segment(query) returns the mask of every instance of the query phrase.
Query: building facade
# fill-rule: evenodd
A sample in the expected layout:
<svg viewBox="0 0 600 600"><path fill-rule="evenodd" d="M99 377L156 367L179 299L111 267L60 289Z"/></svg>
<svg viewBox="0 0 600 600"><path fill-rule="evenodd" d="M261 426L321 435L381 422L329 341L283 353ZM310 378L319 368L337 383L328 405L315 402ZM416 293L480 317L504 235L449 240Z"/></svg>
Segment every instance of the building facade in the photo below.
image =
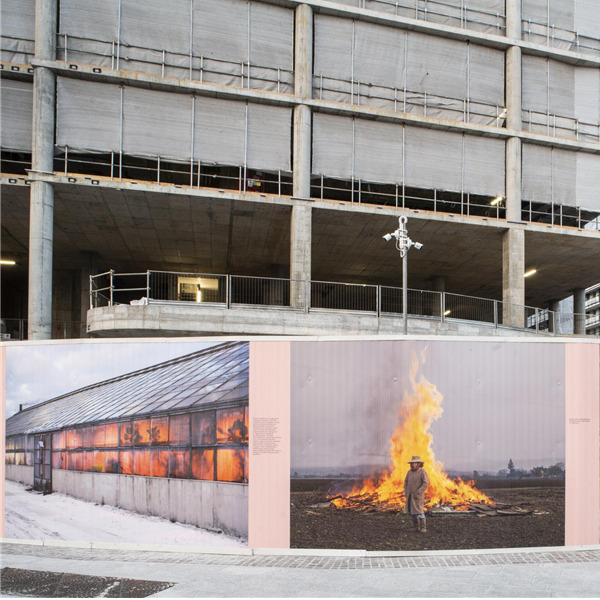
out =
<svg viewBox="0 0 600 600"><path fill-rule="evenodd" d="M2 318L26 321L30 339L100 335L240 333L394 332L380 315L400 312L400 259L380 237L396 227L398 216L407 216L410 236L425 247L410 254L409 287L423 295L443 293L487 299L488 321L518 328L541 322L537 310L552 310L557 301L600 281L600 251L600 7L590 0L471 0L334 1L178 0L168 3L128 0L5 0L2 7L2 257L17 264L3 267ZM440 317L458 315L465 302L438 296L421 313ZM362 311L374 313L373 323L318 317L308 309ZM575 319L577 333L584 333L583 319ZM94 277L108 273L109 284Z"/></svg>

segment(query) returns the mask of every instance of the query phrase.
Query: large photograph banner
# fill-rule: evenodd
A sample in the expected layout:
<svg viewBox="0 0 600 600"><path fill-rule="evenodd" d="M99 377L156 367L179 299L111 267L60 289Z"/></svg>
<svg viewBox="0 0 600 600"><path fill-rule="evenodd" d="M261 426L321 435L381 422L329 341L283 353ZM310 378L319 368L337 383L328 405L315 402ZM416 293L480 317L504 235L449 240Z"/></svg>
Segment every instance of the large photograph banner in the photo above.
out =
<svg viewBox="0 0 600 600"><path fill-rule="evenodd" d="M512 343L448 340L354 341L292 343L291 444L291 546L307 548L349 548L373 550L430 550L565 545L565 475L581 466L566 460L565 344L550 343ZM598 411L598 389L588 368L569 376L584 383L591 392L580 403L579 416L596 425L594 433L597 447L597 421L587 415ZM597 457L587 492L598 512ZM576 529L578 507L573 503L570 525ZM579 543L580 535L568 535L569 543ZM591 535L598 542L598 524ZM598 363L598 347L587 346L594 351Z"/></svg>

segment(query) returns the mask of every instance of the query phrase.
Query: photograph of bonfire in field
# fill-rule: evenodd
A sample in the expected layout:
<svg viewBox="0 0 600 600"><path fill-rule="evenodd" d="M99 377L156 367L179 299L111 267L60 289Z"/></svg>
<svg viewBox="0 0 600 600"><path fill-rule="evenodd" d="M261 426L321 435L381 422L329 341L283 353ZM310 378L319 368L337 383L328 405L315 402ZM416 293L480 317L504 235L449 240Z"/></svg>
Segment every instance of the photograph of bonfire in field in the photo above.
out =
<svg viewBox="0 0 600 600"><path fill-rule="evenodd" d="M297 349L299 372L292 398L292 432L296 416L300 431L292 435L291 522L291 547L351 548L373 550L408 550L548 546L564 545L564 411L559 384L560 367L539 386L525 373L515 372L517 380L485 381L486 369L476 371L491 349L482 344L472 353L464 374L452 343L429 343L430 348L420 342L345 342L342 362L330 354L336 348ZM424 495L422 521L411 517L403 484L415 457L420 460L429 480ZM494 347L493 356L506 364L523 358L520 351L511 356L508 345ZM448 399L422 372L426 366L452 393ZM344 445L333 431L327 439L325 422L349 435ZM535 396L528 399L511 395L519 389ZM390 430L383 457L383 430ZM311 401L307 392L326 388ZM307 403L321 414L309 416ZM364 371L374 362L377 373ZM476 387L466 381L467 376L476 378ZM332 418L337 407L341 409L337 422ZM545 352L541 347L521 351ZM550 364L559 357L551 351ZM464 396L469 388L475 399ZM395 388L403 391L398 400Z"/></svg>

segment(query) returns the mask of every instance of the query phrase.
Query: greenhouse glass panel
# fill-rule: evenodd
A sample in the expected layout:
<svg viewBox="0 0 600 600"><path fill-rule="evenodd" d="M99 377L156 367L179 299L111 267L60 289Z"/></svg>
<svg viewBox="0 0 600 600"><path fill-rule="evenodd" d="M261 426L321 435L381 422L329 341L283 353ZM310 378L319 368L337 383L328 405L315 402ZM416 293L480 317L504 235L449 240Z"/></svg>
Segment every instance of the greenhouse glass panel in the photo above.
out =
<svg viewBox="0 0 600 600"><path fill-rule="evenodd" d="M119 447L128 447L132 445L134 436L133 430L133 426L132 422L123 422L119 424Z"/></svg>
<svg viewBox="0 0 600 600"><path fill-rule="evenodd" d="M94 470L94 453L90 451L82 452L83 459L83 463L82 470L90 472Z"/></svg>
<svg viewBox="0 0 600 600"><path fill-rule="evenodd" d="M106 425L98 425L94 427L94 433L93 446L97 448L100 447L105 447L106 443Z"/></svg>
<svg viewBox="0 0 600 600"><path fill-rule="evenodd" d="M194 413L192 415L192 445L205 445L214 444L216 440L215 415L215 411L204 411L206 412Z"/></svg>
<svg viewBox="0 0 600 600"><path fill-rule="evenodd" d="M189 445L190 437L190 415L175 415L170 417L169 438L170 445Z"/></svg>
<svg viewBox="0 0 600 600"><path fill-rule="evenodd" d="M244 449L227 449L223 448L217 450L217 480L221 481L243 483L245 482L244 453Z"/></svg>
<svg viewBox="0 0 600 600"><path fill-rule="evenodd" d="M134 462L134 467L133 471L135 475L148 476L150 475L150 455L149 450L134 450L133 453L134 457L133 464Z"/></svg>
<svg viewBox="0 0 600 600"><path fill-rule="evenodd" d="M215 476L214 471L214 455L215 451L211 449L198 449L194 448L191 452L191 458L192 478L203 480L214 480Z"/></svg>
<svg viewBox="0 0 600 600"><path fill-rule="evenodd" d="M82 446L85 448L89 448L93 447L93 442L94 438L93 433L93 427L86 427L81 430Z"/></svg>
<svg viewBox="0 0 600 600"><path fill-rule="evenodd" d="M93 453L93 472L105 472L105 451L97 451Z"/></svg>
<svg viewBox="0 0 600 600"><path fill-rule="evenodd" d="M81 448L82 446L81 430L71 429L67 431L67 448L72 449ZM71 470L71 467L68 468Z"/></svg>
<svg viewBox="0 0 600 600"><path fill-rule="evenodd" d="M52 434L52 445L53 449L65 449L65 435L64 431L60 431Z"/></svg>
<svg viewBox="0 0 600 600"><path fill-rule="evenodd" d="M172 478L181 478L188 479L190 476L190 450L170 450L169 455L170 464L169 465L169 476Z"/></svg>
<svg viewBox="0 0 600 600"><path fill-rule="evenodd" d="M154 477L168 477L168 451L160 449L151 449L150 452L150 475Z"/></svg>
<svg viewBox="0 0 600 600"><path fill-rule="evenodd" d="M82 452L68 452L68 470L72 470L79 471L83 470L83 459Z"/></svg>
<svg viewBox="0 0 600 600"><path fill-rule="evenodd" d="M106 447L118 447L118 423L112 423L105 426L105 443Z"/></svg>
<svg viewBox="0 0 600 600"><path fill-rule="evenodd" d="M151 426L150 433L151 444L155 445L160 444L166 444L168 441L168 417L160 417L158 418L152 418L151 422Z"/></svg>
<svg viewBox="0 0 600 600"><path fill-rule="evenodd" d="M123 474L133 474L133 451L119 451L120 465L120 472Z"/></svg>
<svg viewBox="0 0 600 600"><path fill-rule="evenodd" d="M144 420L134 421L133 425L134 431L134 436L133 440L135 445L148 445L150 442L150 422L149 418Z"/></svg>
<svg viewBox="0 0 600 600"><path fill-rule="evenodd" d="M244 413L243 407L239 408L226 409L217 411L217 443L244 443L248 441L248 430L245 424Z"/></svg>
<svg viewBox="0 0 600 600"><path fill-rule="evenodd" d="M120 473L119 458L119 453L116 451L109 451L105 453L105 472L110 473Z"/></svg>

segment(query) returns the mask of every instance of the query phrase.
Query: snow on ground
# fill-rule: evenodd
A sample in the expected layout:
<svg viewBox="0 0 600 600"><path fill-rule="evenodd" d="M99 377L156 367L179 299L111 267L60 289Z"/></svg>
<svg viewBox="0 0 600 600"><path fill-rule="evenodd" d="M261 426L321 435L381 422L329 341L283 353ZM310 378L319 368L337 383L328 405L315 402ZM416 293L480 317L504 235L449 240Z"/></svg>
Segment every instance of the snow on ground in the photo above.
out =
<svg viewBox="0 0 600 600"><path fill-rule="evenodd" d="M40 493L26 491L26 487L18 483L5 480L5 538L12 538L44 540L53 539L75 541L173 545L180 545L204 547L247 547L246 540L201 529L192 525L173 523L166 519L142 515L114 507L87 502L59 493L54 493L44 496Z"/></svg>

